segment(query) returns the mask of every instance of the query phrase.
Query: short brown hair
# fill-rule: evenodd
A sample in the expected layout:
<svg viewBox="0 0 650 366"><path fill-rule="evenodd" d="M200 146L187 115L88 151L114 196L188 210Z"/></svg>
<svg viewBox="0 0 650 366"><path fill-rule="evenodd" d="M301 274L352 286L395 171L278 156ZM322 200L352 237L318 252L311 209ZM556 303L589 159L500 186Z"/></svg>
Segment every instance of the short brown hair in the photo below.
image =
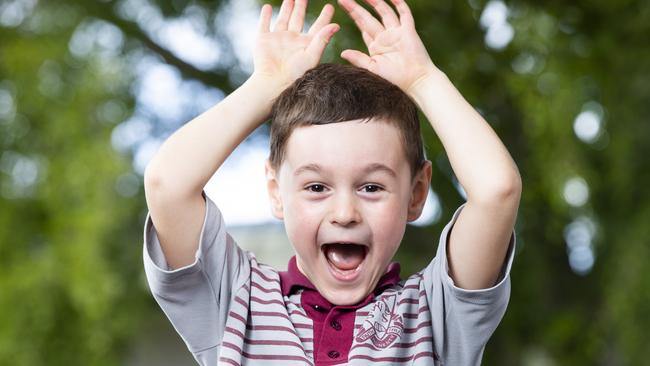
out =
<svg viewBox="0 0 650 366"><path fill-rule="evenodd" d="M395 125L401 133L405 153L411 169L412 178L421 169L425 160L417 106L399 87L365 69L350 65L332 64L325 63L312 68L285 90L281 94L273 103L271 115L270 162L274 169L278 170L284 158L288 139L295 128L310 125L319 125L360 119L365 122L375 118Z"/></svg>

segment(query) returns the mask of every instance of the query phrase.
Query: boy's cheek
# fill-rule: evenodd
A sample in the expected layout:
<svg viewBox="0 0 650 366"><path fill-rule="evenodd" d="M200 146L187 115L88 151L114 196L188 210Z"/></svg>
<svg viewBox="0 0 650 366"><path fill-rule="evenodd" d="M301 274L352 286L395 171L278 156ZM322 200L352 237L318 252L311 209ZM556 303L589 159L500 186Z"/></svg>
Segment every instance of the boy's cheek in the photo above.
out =
<svg viewBox="0 0 650 366"><path fill-rule="evenodd" d="M376 244L381 245L380 251L381 250L388 253L394 253L398 248L405 233L407 218L406 212L402 212L398 207L394 209L399 213L395 215L387 214L379 215L375 224L375 229L373 233L375 240L380 239Z"/></svg>

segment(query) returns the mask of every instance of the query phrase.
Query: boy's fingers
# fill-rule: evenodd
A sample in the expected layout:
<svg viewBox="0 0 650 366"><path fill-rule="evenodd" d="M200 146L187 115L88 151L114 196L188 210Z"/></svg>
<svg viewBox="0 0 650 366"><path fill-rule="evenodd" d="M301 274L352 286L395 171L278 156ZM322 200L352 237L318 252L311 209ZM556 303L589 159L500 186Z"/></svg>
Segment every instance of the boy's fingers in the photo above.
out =
<svg viewBox="0 0 650 366"><path fill-rule="evenodd" d="M282 31L287 30L287 26L293 9L294 0L283 0L277 20L273 31Z"/></svg>
<svg viewBox="0 0 650 366"><path fill-rule="evenodd" d="M359 51L355 50L345 50L341 53L341 57L351 63L352 65L372 71L370 69L372 65L372 59L367 55Z"/></svg>
<svg viewBox="0 0 650 366"><path fill-rule="evenodd" d="M313 23L308 32L309 35L313 35L318 33L323 27L330 23L334 13L334 8L331 4L326 4L323 8L317 20Z"/></svg>
<svg viewBox="0 0 650 366"><path fill-rule="evenodd" d="M382 32L384 29L383 25L371 14L364 8L358 4L353 0L338 0L339 3L346 11L354 21L358 28L363 32L363 31L367 32L370 36L374 37L378 33Z"/></svg>
<svg viewBox="0 0 650 366"><path fill-rule="evenodd" d="M307 0L295 0L295 5L292 12L288 25L288 30L295 32L302 32L304 24L304 20L306 11L307 4Z"/></svg>
<svg viewBox="0 0 650 366"><path fill-rule="evenodd" d="M407 25L414 25L414 19L411 11L408 5L405 0L390 0L395 6L400 16L400 23Z"/></svg>
<svg viewBox="0 0 650 366"><path fill-rule="evenodd" d="M392 8L383 0L364 0L369 4L370 4L381 17L383 22L383 24L386 28L390 28L399 27L400 23L399 19Z"/></svg>
<svg viewBox="0 0 650 366"><path fill-rule="evenodd" d="M327 45L333 36L340 28L339 24L332 23L322 28L313 38L308 46L306 50L307 53L313 55L317 55L317 60L319 61Z"/></svg>
<svg viewBox="0 0 650 366"><path fill-rule="evenodd" d="M261 9L259 22L258 23L258 32L261 33L268 33L270 30L270 24L272 13L272 7L268 4L264 4Z"/></svg>

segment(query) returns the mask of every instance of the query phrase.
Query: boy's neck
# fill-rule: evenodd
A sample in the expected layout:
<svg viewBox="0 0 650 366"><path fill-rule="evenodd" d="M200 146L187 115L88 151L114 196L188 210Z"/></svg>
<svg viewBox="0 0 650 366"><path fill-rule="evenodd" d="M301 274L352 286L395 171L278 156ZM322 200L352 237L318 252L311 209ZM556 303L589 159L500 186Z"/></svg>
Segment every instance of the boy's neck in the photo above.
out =
<svg viewBox="0 0 650 366"><path fill-rule="evenodd" d="M296 291L300 289L313 291L321 295L311 281L299 270L296 259L294 255L289 261L287 271L279 272L282 294L284 296L289 296ZM396 284L400 282L400 264L396 262L392 262L388 265L384 274L379 280L377 285L373 291L374 295L378 294L385 288ZM368 295L357 304L351 306L357 308L364 305L375 296ZM337 304L331 304L333 307ZM326 303L328 301L323 298Z"/></svg>

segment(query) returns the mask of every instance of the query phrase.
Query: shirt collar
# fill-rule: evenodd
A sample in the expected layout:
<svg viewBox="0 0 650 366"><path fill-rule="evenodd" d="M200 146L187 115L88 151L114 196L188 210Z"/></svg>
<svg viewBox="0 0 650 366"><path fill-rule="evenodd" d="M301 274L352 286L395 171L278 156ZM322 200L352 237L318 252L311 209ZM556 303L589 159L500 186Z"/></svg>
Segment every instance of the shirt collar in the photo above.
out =
<svg viewBox="0 0 650 366"><path fill-rule="evenodd" d="M287 271L279 272L281 284L281 288L283 296L288 296L300 288L317 291L315 287L303 273L298 269L295 255L289 261ZM375 293L379 292L384 288L397 284L400 280L400 265L396 262L391 262L388 266L386 271L379 281L374 291Z"/></svg>

